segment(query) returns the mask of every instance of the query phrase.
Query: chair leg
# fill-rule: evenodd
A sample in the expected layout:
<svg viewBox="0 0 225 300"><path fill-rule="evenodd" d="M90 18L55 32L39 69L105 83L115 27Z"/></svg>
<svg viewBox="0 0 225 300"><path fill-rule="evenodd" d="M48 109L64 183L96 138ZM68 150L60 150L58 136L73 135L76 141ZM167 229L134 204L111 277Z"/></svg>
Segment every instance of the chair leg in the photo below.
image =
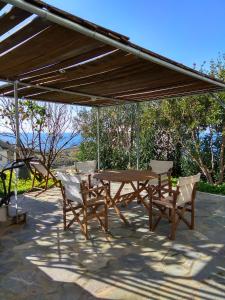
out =
<svg viewBox="0 0 225 300"><path fill-rule="evenodd" d="M153 221L152 206L152 202L150 199L149 206L149 230L152 231L153 231Z"/></svg>
<svg viewBox="0 0 225 300"><path fill-rule="evenodd" d="M168 237L172 240L175 240L176 224L176 213L175 208L172 208L171 211L171 230L170 237Z"/></svg>
<svg viewBox="0 0 225 300"><path fill-rule="evenodd" d="M31 190L33 190L35 183L36 171L35 172L33 176L32 185Z"/></svg>
<svg viewBox="0 0 225 300"><path fill-rule="evenodd" d="M101 229L105 230L105 224L104 226L105 222L104 224L102 220L100 217L101 216L96 216L98 221L99 221L99 222Z"/></svg>
<svg viewBox="0 0 225 300"><path fill-rule="evenodd" d="M166 208L167 207L162 208L161 209L159 205L158 207L159 211L159 215L157 219L153 225L152 229L153 227L152 231L156 231L155 230L163 216L164 214L165 216Z"/></svg>
<svg viewBox="0 0 225 300"><path fill-rule="evenodd" d="M89 238L88 231L87 216L87 211L85 207L84 212L84 234L87 241Z"/></svg>
<svg viewBox="0 0 225 300"><path fill-rule="evenodd" d="M137 182L137 186L138 192L140 187L140 182L138 180ZM141 204L141 200L139 199L137 199L137 204Z"/></svg>
<svg viewBox="0 0 225 300"><path fill-rule="evenodd" d="M108 230L108 208L106 203L104 207L104 211L105 225L105 232L109 231Z"/></svg>
<svg viewBox="0 0 225 300"><path fill-rule="evenodd" d="M44 191L46 191L48 187L49 175L47 175L47 177L45 179L45 186Z"/></svg>
<svg viewBox="0 0 225 300"><path fill-rule="evenodd" d="M191 203L191 224L190 229L193 230L194 230L195 224L195 208L193 203Z"/></svg>
<svg viewBox="0 0 225 300"><path fill-rule="evenodd" d="M66 205L67 204L63 203L63 218L64 230L66 230Z"/></svg>
<svg viewBox="0 0 225 300"><path fill-rule="evenodd" d="M170 224L171 222L171 210L172 209L168 208L169 222Z"/></svg>

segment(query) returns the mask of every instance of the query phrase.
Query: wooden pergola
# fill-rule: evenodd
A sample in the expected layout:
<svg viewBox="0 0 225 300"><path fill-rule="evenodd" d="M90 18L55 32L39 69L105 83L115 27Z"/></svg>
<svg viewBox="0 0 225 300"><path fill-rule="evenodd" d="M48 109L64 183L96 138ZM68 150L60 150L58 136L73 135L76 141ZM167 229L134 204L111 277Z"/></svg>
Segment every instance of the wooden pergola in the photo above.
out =
<svg viewBox="0 0 225 300"><path fill-rule="evenodd" d="M0 34L6 37L0 41L0 80L7 83L0 86L0 95L14 98L17 115L17 145L19 141L18 110L18 99L27 99L39 101L45 101L95 107L101 107L129 103L138 103L146 101L205 93L213 93L225 89L225 83L134 44L127 37L60 10L39 0L0 0L0 9L6 10L0 17ZM98 128L98 163L100 162L99 151L99 125ZM139 157L136 162L138 167Z"/></svg>

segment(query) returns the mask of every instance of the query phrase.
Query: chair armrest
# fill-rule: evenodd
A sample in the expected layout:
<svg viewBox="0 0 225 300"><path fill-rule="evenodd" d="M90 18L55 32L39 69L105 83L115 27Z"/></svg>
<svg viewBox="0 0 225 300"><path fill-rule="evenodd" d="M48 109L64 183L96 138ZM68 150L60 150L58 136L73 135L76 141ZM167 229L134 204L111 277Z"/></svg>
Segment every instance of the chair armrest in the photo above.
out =
<svg viewBox="0 0 225 300"><path fill-rule="evenodd" d="M176 189L177 190L175 190L168 188L163 188L159 186L154 186L150 187L151 189L151 196L153 200L157 200L164 199L167 197L162 197L162 192L167 193L171 196L172 196L173 200L173 206L177 206L176 205L177 198L180 192L179 189L178 185ZM156 195L155 192L157 193L158 191L158 196L154 196Z"/></svg>
<svg viewBox="0 0 225 300"><path fill-rule="evenodd" d="M81 192L86 199L86 203L88 206L88 203L96 204L99 202L104 201L104 202L106 206L109 201L110 197L109 188L109 184L105 184L107 185L103 185L91 188L87 188L87 186L85 186L85 187ZM98 197L102 196L105 198L100 198Z"/></svg>
<svg viewBox="0 0 225 300"><path fill-rule="evenodd" d="M151 188L153 192L154 191L160 192L159 191L172 194L177 193L179 194L179 187L177 186L176 190L173 190L171 186L171 189L170 187L168 188L157 185L158 186L150 185L149 184L150 190Z"/></svg>
<svg viewBox="0 0 225 300"><path fill-rule="evenodd" d="M103 184L105 185L98 186L91 188L86 187L86 189L82 191L82 193L87 194L96 192L106 190L104 191L108 192L109 186L109 184Z"/></svg>
<svg viewBox="0 0 225 300"><path fill-rule="evenodd" d="M162 189L165 193L166 192L170 194L173 194L174 196L178 196L179 192L180 193L178 188L175 190L162 188L161 191Z"/></svg>

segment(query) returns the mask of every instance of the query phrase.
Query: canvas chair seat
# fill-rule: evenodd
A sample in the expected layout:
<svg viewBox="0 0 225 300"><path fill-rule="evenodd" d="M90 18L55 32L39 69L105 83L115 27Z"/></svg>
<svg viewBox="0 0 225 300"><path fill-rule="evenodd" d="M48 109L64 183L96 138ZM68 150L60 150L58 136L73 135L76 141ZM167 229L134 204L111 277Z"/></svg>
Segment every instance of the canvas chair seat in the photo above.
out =
<svg viewBox="0 0 225 300"><path fill-rule="evenodd" d="M94 209L96 214L102 214L102 208L105 204L104 197L102 197L102 200L94 201L93 200L88 202L86 206L86 209L87 217L92 216L89 218L87 219L92 219L93 207ZM75 207L78 212L82 212L83 208L83 204L82 206L79 202L73 201L71 201L72 206ZM69 199L68 201L70 201Z"/></svg>
<svg viewBox="0 0 225 300"><path fill-rule="evenodd" d="M173 197L171 196L165 196L167 197L163 197L159 200L154 200L154 203L156 203L160 205L162 205L169 208L173 208ZM187 203L190 201L182 201L182 199L179 201L177 201L176 206L177 207L182 207L186 204L184 203ZM191 199L190 200L191 202Z"/></svg>
<svg viewBox="0 0 225 300"><path fill-rule="evenodd" d="M167 196L166 198L162 198L158 200L154 200L154 203L170 208L174 207L173 206L172 201L173 203L173 197L171 196Z"/></svg>
<svg viewBox="0 0 225 300"><path fill-rule="evenodd" d="M87 206L90 206L88 205L92 206L96 204L96 203L99 204L104 204L105 198L105 196L99 195L98 197L98 201L92 199L88 200L87 201ZM71 201L68 197L67 200L73 203L73 205L78 205L83 204L78 200L80 200L79 198L75 198L72 200Z"/></svg>

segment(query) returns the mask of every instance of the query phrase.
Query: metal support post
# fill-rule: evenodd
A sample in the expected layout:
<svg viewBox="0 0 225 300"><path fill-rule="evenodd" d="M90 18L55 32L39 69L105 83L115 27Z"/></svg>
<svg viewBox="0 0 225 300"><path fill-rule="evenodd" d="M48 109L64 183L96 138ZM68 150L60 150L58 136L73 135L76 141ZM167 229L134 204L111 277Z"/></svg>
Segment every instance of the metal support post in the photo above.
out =
<svg viewBox="0 0 225 300"><path fill-rule="evenodd" d="M136 166L137 170L139 169L140 165L140 105L138 102L136 105Z"/></svg>
<svg viewBox="0 0 225 300"><path fill-rule="evenodd" d="M97 143L97 167L99 171L100 168L100 125L99 123L100 119L99 121L100 115L100 107L97 107L97 139L96 137Z"/></svg>

